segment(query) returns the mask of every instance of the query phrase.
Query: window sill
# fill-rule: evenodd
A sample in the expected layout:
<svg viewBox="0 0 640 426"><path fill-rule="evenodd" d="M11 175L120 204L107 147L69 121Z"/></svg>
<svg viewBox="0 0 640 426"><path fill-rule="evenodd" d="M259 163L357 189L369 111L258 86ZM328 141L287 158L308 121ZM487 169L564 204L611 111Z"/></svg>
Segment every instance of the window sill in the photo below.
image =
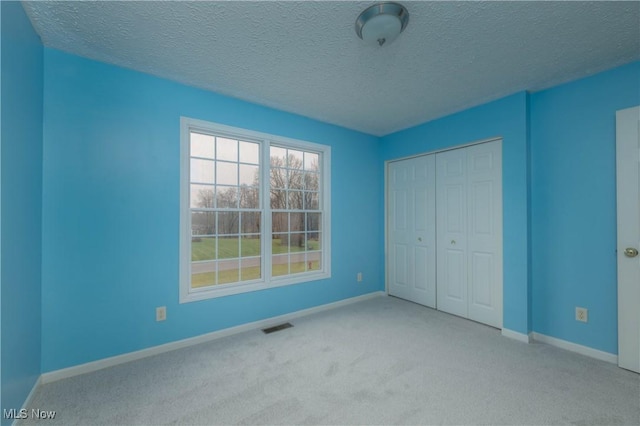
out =
<svg viewBox="0 0 640 426"><path fill-rule="evenodd" d="M285 286L326 279L331 278L330 272L320 271L319 272L306 274L298 276L286 276L273 278L269 281L258 281L239 284L224 285L198 290L192 290L184 294L180 293L180 303L187 303L239 294L270 289Z"/></svg>

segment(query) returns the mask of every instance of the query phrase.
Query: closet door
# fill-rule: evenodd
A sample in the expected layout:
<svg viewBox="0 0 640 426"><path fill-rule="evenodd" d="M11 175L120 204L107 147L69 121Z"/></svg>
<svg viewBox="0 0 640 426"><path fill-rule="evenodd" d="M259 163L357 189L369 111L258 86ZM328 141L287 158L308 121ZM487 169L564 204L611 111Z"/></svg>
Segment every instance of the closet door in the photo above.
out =
<svg viewBox="0 0 640 426"><path fill-rule="evenodd" d="M442 311L468 318L467 243L467 170L466 151L462 149L457 149L436 154L437 186L436 198L437 214L437 308Z"/></svg>
<svg viewBox="0 0 640 426"><path fill-rule="evenodd" d="M467 226L468 274L469 318L502 329L502 273L503 269L502 258L502 204L501 141L494 141L465 148L467 155L467 207L468 211Z"/></svg>
<svg viewBox="0 0 640 426"><path fill-rule="evenodd" d="M495 141L436 154L437 186L437 306L440 310L500 328L502 327L502 204L501 141Z"/></svg>
<svg viewBox="0 0 640 426"><path fill-rule="evenodd" d="M436 253L435 236L435 155L428 155L389 163L388 175L388 272L389 294L427 306L436 308L436 279L435 257Z"/></svg>

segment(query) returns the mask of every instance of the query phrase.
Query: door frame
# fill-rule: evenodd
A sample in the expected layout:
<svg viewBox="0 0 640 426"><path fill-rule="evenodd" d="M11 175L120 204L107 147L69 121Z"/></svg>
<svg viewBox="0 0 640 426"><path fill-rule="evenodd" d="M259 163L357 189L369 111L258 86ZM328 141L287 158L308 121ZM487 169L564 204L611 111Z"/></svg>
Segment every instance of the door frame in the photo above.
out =
<svg viewBox="0 0 640 426"><path fill-rule="evenodd" d="M384 161L384 256L385 278L385 292L388 297L389 295L389 220L388 213L389 203L389 183L388 179L389 167L389 163L406 160L427 155L435 154L468 147L505 139L499 136L488 138L471 142L423 152L407 156L392 159ZM504 297L503 299L502 309L504 314ZM503 274L504 272L504 252L503 254ZM504 232L502 245L504 245ZM437 307L437 298L436 300L436 309ZM504 201L504 192L503 199ZM504 295L504 286L503 293ZM504 217L503 222L504 225Z"/></svg>

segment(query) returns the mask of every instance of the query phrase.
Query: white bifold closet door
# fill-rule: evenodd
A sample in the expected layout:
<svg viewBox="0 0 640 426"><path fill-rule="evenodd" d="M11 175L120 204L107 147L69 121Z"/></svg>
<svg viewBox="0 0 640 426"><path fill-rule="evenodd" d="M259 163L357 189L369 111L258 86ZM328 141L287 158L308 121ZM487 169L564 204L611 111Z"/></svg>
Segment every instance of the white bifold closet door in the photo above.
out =
<svg viewBox="0 0 640 426"><path fill-rule="evenodd" d="M502 254L502 172L501 141L494 141L436 154L437 280L437 309L490 325L498 328L502 328L502 273L503 269Z"/></svg>
<svg viewBox="0 0 640 426"><path fill-rule="evenodd" d="M434 308L436 307L436 266L435 173L435 155L427 155L390 163L388 170L388 264L389 294Z"/></svg>

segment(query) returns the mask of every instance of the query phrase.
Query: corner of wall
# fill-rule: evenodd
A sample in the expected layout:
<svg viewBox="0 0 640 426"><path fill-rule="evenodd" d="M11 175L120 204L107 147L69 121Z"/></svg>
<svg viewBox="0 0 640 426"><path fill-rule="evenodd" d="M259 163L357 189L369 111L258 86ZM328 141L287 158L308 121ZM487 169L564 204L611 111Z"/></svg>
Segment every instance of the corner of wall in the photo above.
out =
<svg viewBox="0 0 640 426"><path fill-rule="evenodd" d="M0 194L0 226L2 230L0 241L1 258L0 272L2 283L0 294L1 360L2 364L0 404L2 412L2 426L13 423L10 415L5 415L5 410L21 410L38 385L41 371L41 266L42 183L43 63L43 46L20 1L0 2L0 92ZM15 244L26 240L30 244Z"/></svg>
<svg viewBox="0 0 640 426"><path fill-rule="evenodd" d="M526 92L526 154L527 159L526 163L527 195L527 278L527 332L531 333L533 329L533 325L532 276L533 276L532 269L532 217L532 190L531 167L532 162L531 155L531 96L530 92Z"/></svg>

